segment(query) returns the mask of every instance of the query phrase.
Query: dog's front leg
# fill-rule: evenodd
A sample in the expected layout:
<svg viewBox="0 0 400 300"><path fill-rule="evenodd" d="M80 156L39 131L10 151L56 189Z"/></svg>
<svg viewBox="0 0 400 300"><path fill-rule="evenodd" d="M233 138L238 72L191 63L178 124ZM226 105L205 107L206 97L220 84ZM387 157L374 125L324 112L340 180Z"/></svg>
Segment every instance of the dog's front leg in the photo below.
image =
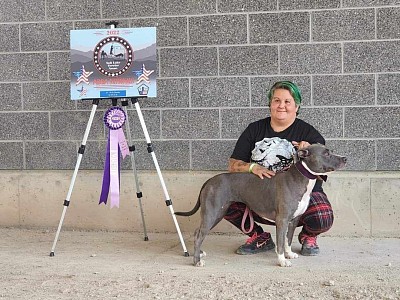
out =
<svg viewBox="0 0 400 300"><path fill-rule="evenodd" d="M292 242L295 229L297 226L300 216L298 216L290 222L289 223L288 228L287 237L285 240L285 257L291 259L293 259L298 258L298 254L292 252L291 247Z"/></svg>
<svg viewBox="0 0 400 300"><path fill-rule="evenodd" d="M276 236L277 242L276 251L278 258L278 264L283 267L289 267L291 266L291 262L285 258L285 253L287 243L287 239L286 235L288 228L288 220L278 219L277 217L276 222Z"/></svg>

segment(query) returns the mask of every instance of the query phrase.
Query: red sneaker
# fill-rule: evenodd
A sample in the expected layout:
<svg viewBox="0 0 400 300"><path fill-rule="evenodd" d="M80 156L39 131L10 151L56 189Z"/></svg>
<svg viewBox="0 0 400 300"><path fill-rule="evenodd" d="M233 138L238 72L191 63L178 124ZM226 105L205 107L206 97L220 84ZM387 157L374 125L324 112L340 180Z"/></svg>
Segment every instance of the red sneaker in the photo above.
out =
<svg viewBox="0 0 400 300"><path fill-rule="evenodd" d="M236 251L237 254L245 255L254 254L267 251L275 248L275 245L272 239L271 234L267 232L264 232L260 234L255 233L249 238L247 239L246 243L240 246Z"/></svg>
<svg viewBox="0 0 400 300"><path fill-rule="evenodd" d="M299 241L302 245L302 248L300 253L305 256L314 256L319 254L319 248L317 244L317 237L315 236L309 236L301 232L299 235Z"/></svg>

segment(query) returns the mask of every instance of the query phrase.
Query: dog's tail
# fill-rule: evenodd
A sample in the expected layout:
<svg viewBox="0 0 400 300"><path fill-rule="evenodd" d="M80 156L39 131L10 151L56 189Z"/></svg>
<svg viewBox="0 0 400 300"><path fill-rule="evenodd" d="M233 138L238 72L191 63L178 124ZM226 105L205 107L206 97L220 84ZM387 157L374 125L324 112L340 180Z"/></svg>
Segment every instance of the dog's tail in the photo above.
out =
<svg viewBox="0 0 400 300"><path fill-rule="evenodd" d="M196 213L200 207L200 198L198 198L198 200L195 206L191 211L185 212L175 212L175 215L184 216L190 216Z"/></svg>
<svg viewBox="0 0 400 300"><path fill-rule="evenodd" d="M200 191L197 202L195 206L191 211L185 212L175 212L175 215L184 216L190 216L194 214L199 210L200 206L200 197L203 191L203 190L207 184L212 178L210 178L204 183Z"/></svg>

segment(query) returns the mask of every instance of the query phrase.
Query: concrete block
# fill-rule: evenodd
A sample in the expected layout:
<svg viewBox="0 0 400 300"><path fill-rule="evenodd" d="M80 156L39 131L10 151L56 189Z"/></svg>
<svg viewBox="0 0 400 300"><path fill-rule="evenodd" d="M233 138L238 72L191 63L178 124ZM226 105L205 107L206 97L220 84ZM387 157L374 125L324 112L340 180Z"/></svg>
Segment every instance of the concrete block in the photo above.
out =
<svg viewBox="0 0 400 300"><path fill-rule="evenodd" d="M249 106L250 103L249 98L249 79L241 77L216 78L213 77L209 78L193 78L191 81L191 107L238 107Z"/></svg>
<svg viewBox="0 0 400 300"><path fill-rule="evenodd" d="M399 154L398 149L400 149L400 139L394 140L376 140L377 150L377 170L384 171L392 170L395 171L400 171L400 158Z"/></svg>
<svg viewBox="0 0 400 300"><path fill-rule="evenodd" d="M372 107L364 108L360 107L354 108L345 108L344 129L344 137L349 138L358 138L362 137L367 138L396 138L400 137L400 125L399 121L400 111L400 107Z"/></svg>
<svg viewBox="0 0 400 300"><path fill-rule="evenodd" d="M24 163L23 147L23 143L21 142L0 142L0 168L4 170L7 169L20 169L20 170L24 168L23 161Z"/></svg>
<svg viewBox="0 0 400 300"><path fill-rule="evenodd" d="M243 44L247 43L247 17L244 15L214 15L210 16L201 16L189 17L189 45L212 45L219 44L217 45L236 44Z"/></svg>
<svg viewBox="0 0 400 300"><path fill-rule="evenodd" d="M372 42L364 42L344 43L343 52L343 64L345 73L394 72L400 71L400 41L374 41Z"/></svg>
<svg viewBox="0 0 400 300"><path fill-rule="evenodd" d="M188 44L187 23L187 17L165 17L163 18L147 18L135 19L131 20L131 27L157 27L157 47L172 46L184 46Z"/></svg>
<svg viewBox="0 0 400 300"><path fill-rule="evenodd" d="M20 193L21 193L19 206L20 212L20 225L25 226L31 226L39 221L45 226L57 226L60 220L63 207L63 203L66 198L72 175L70 171L58 176L58 173L53 173L53 176L41 176L43 171L33 171L29 174L36 180L27 180L20 184ZM87 194L83 193L83 197L77 197L82 191L82 183L84 172L79 173L75 183L73 192L70 199L70 204L67 215L63 224L63 229L74 223L82 224L85 218L74 221L70 219L83 214L76 211L85 200ZM95 181L85 187L89 191L99 186L94 185ZM94 202L92 208L97 208Z"/></svg>
<svg viewBox="0 0 400 300"><path fill-rule="evenodd" d="M93 100L70 100L71 102L76 103L77 109L80 110L91 110L93 106ZM105 111L112 107L112 100L110 99L100 99L100 100L97 106L97 113L104 114ZM120 105L120 102L118 102L118 105Z"/></svg>
<svg viewBox="0 0 400 300"><path fill-rule="evenodd" d="M75 101L70 100L70 86L69 82L41 82L39 83L23 83L22 85L24 108L24 110L71 110L75 109Z"/></svg>
<svg viewBox="0 0 400 300"><path fill-rule="evenodd" d="M177 110L166 110L162 111L162 138L173 139L216 139L220 137L219 130L219 111L216 109L181 109Z"/></svg>
<svg viewBox="0 0 400 300"><path fill-rule="evenodd" d="M52 80L71 80L70 65L70 57L69 52L50 52L49 54L48 52L49 70L49 79Z"/></svg>
<svg viewBox="0 0 400 300"><path fill-rule="evenodd" d="M155 154L160 168L162 170L190 170L190 150L189 141L181 140L156 140L152 142L154 154ZM155 170L155 165L153 160L151 154L148 153L146 144L142 141L138 141L137 144L135 153L136 163L137 168L141 170ZM127 158L125 164L125 169L131 169L131 163Z"/></svg>
<svg viewBox="0 0 400 300"><path fill-rule="evenodd" d="M160 110L141 110L145 123L148 133L151 139L159 139L161 134L160 133ZM128 109L128 113L131 135L133 139L145 139L144 135L137 112L134 110ZM126 128L125 126L125 130L127 130Z"/></svg>
<svg viewBox="0 0 400 300"><path fill-rule="evenodd" d="M398 0L367 0L369 1L361 0L343 0L343 7L363 7L378 6L398 5Z"/></svg>
<svg viewBox="0 0 400 300"><path fill-rule="evenodd" d="M153 151L156 156L160 168L164 170L188 170L190 166L189 155L189 141L184 141L170 140L168 141L152 140ZM86 170L104 170L105 155L107 140L101 141L88 141L84 157L81 164L81 169ZM135 159L135 166L137 170L156 170L151 154L147 150L147 143L143 140L133 140L131 146L135 147L132 157ZM121 159L121 170L133 170L131 159L131 156L126 156L125 159Z"/></svg>
<svg viewBox="0 0 400 300"><path fill-rule="evenodd" d="M341 73L341 57L342 57L340 44L332 43L328 44L293 44L281 45L280 58L280 73L287 74L294 74L333 73Z"/></svg>
<svg viewBox="0 0 400 300"><path fill-rule="evenodd" d="M101 17L101 8L100 6L101 2L96 0L90 0L82 2L83 1L77 0L66 1L60 0L52 0L47 3L47 20L66 20L89 19L97 19Z"/></svg>
<svg viewBox="0 0 400 300"><path fill-rule="evenodd" d="M0 113L0 124L6 124L7 127L0 131L0 140L20 140L24 139L29 140L41 140L49 138L49 117L48 113L37 112L25 113L16 113L8 112L6 113Z"/></svg>
<svg viewBox="0 0 400 300"><path fill-rule="evenodd" d="M394 7L390 8L377 8L377 39L400 39L400 33L397 27L400 21L400 7Z"/></svg>
<svg viewBox="0 0 400 300"><path fill-rule="evenodd" d="M273 11L277 10L277 0L251 0L247 1L235 0L221 0L217 2L217 9L219 13L240 12L244 12Z"/></svg>
<svg viewBox="0 0 400 300"><path fill-rule="evenodd" d="M18 1L2 1L2 5L0 12L0 23L7 22L27 22L40 21L45 20L46 15L45 14L46 9L45 6L46 0L22 0Z"/></svg>
<svg viewBox="0 0 400 300"><path fill-rule="evenodd" d="M222 121L221 128L221 139L233 139L236 141L249 124L258 120L266 117L269 113L269 109L265 108L251 108L239 109L236 108L232 109L221 109L221 117Z"/></svg>
<svg viewBox="0 0 400 300"><path fill-rule="evenodd" d="M375 13L374 9L352 9L350 10L341 10L319 11L313 12L312 25L312 41L332 41L355 40L369 40L375 38Z"/></svg>
<svg viewBox="0 0 400 300"><path fill-rule="evenodd" d="M377 74L377 105L400 105L400 74Z"/></svg>
<svg viewBox="0 0 400 300"><path fill-rule="evenodd" d="M74 29L78 30L83 29L103 29L110 28L110 26L105 24L110 21L112 20L95 20L85 21L81 20L83 21L75 21L74 24ZM113 21L117 21L118 23L118 28L129 28L130 24L129 20L123 19L117 19L113 18Z"/></svg>
<svg viewBox="0 0 400 300"><path fill-rule="evenodd" d="M152 157L151 153L148 152L148 146L145 140L133 140L132 142L135 149L132 157L136 158L135 159L135 165L137 170L155 170L155 166ZM152 140L153 151L156 156L157 160L160 166L161 162L159 160L161 154L159 149L160 145L163 141L157 140ZM132 166L131 157L127 157L122 163L122 169L127 170L133 170ZM140 173L139 176L140 178Z"/></svg>
<svg viewBox="0 0 400 300"><path fill-rule="evenodd" d="M341 75L313 76L313 97L314 105L339 106L371 105L374 105L375 101L375 77L371 74L366 74L362 75Z"/></svg>
<svg viewBox="0 0 400 300"><path fill-rule="evenodd" d="M232 153L235 145L237 141L219 140L200 140L192 141L192 170L217 170L221 171L226 172L228 167L228 160Z"/></svg>
<svg viewBox="0 0 400 300"><path fill-rule="evenodd" d="M21 110L22 106L21 89L21 84L19 83L0 83L0 97L2 104L0 107L0 111L17 111Z"/></svg>
<svg viewBox="0 0 400 300"><path fill-rule="evenodd" d="M0 198L4 200L0 202L0 226L18 226L20 221L20 215L19 198L20 192L19 188L20 184L20 176L16 173L10 173L7 171L2 171L0 175L0 179L2 183L0 186Z"/></svg>
<svg viewBox="0 0 400 300"><path fill-rule="evenodd" d="M337 171L328 176L328 180L323 185L324 190L332 206L334 213L334 222L332 227L327 234L332 235L338 235L346 233L346 236L369 237L371 234L371 217L370 213L371 209L370 196L370 182L369 178L347 177L341 178L341 172Z"/></svg>
<svg viewBox="0 0 400 300"><path fill-rule="evenodd" d="M89 140L86 144L85 151L84 155L82 159L80 169L83 170L103 170L104 168L105 156L107 144L107 140L98 140L100 141ZM75 166L75 164L70 166L72 170ZM79 145L80 147L80 142Z"/></svg>
<svg viewBox="0 0 400 300"><path fill-rule="evenodd" d="M110 209L110 203L98 205L102 181L102 171L86 171L79 172L70 201L70 205L62 229L75 228L118 230L129 230L142 231L142 225L135 187L135 180L131 171L121 171L120 209ZM38 181L28 180L21 184L20 211L20 226L31 226L40 222L40 226L47 227L56 227L60 220L63 202L67 193L71 177L69 173L62 174L54 172L51 176L42 177L42 171L32 172L32 177L37 177ZM146 225L148 232L176 232L169 210L165 205L165 197L156 173L152 172L147 172L139 177L143 195L142 202ZM208 178L209 174L187 176L186 171L184 174L176 173L172 176L165 172L165 184L168 190L170 197L174 204L185 203L185 205L193 205L203 182ZM181 189L185 189L186 193L181 193ZM190 224L190 220L184 220ZM196 219L196 227L199 221ZM181 218L180 222L185 221ZM55 212L50 214L47 212Z"/></svg>
<svg viewBox="0 0 400 300"><path fill-rule="evenodd" d="M347 157L347 162L346 166L343 170L353 171L356 170L369 170L373 171L377 169L376 167L375 150L376 149L374 140L327 140L326 143L327 146L333 153Z"/></svg>
<svg viewBox="0 0 400 300"><path fill-rule="evenodd" d="M49 141L39 141L37 142L26 142L25 145L26 167L29 170L35 170L43 169L47 170L68 169L74 169L77 159L78 154L77 151L77 146L75 142L65 141L59 141L55 142Z"/></svg>
<svg viewBox="0 0 400 300"><path fill-rule="evenodd" d="M149 16L157 16L157 0L129 0L125 1L113 0L104 0L102 3L102 17L107 19L122 18L144 17Z"/></svg>
<svg viewBox="0 0 400 300"><path fill-rule="evenodd" d="M50 112L50 139L57 140L71 140L82 141L89 120L90 112L88 111L66 111L64 112ZM104 129L103 114L96 114L93 121L89 135L88 139L105 139Z"/></svg>
<svg viewBox="0 0 400 300"><path fill-rule="evenodd" d="M341 0L329 0L325 1L313 0L280 0L279 3L279 9L282 10L290 10L321 9L325 9L340 8L341 4Z"/></svg>
<svg viewBox="0 0 400 300"><path fill-rule="evenodd" d="M207 14L211 14L216 13L216 5L214 0L199 0L195 1L183 0L185 1L177 0L158 0L159 11L159 15L188 15Z"/></svg>
<svg viewBox="0 0 400 300"><path fill-rule="evenodd" d="M372 236L380 236L399 237L399 231L397 213L399 202L396 194L399 189L399 178L395 172L346 172L338 171L331 174L323 187L334 209L335 219L333 227L326 235L347 237ZM3 184L0 188L0 197L5 200L0 203L0 226L56 227L60 220L63 202L66 197L71 180L71 171L39 170L41 171L3 171L0 175ZM128 230L141 231L141 219L135 192L135 179L132 170L121 171L120 209L110 209L110 204L98 205L102 179L102 170L94 171L81 170L78 174L70 200L69 208L62 229L71 228L89 230ZM177 232L168 210L165 206L165 197L156 173L152 171L139 172L140 188L143 194L142 203L148 232ZM205 172L195 171L162 171L163 176L169 195L173 202L176 211L190 210L196 203L200 189L204 182L221 171L209 171ZM182 232L193 232L199 223L200 213L196 215L178 220ZM213 232L239 232L227 222L221 222Z"/></svg>
<svg viewBox="0 0 400 300"><path fill-rule="evenodd" d="M0 70L0 81L4 82L23 81L40 81L47 80L47 57L46 53L13 53L9 54L0 54L0 60L3 66Z"/></svg>
<svg viewBox="0 0 400 300"><path fill-rule="evenodd" d="M189 107L189 78L173 78L169 79L157 78L157 97L153 98L140 99L139 102L141 108L182 108Z"/></svg>
<svg viewBox="0 0 400 300"><path fill-rule="evenodd" d="M274 83L278 81L288 80L294 82L299 88L301 92L302 100L301 106L307 106L311 105L311 76L274 76L272 77L250 77L251 85L251 106L255 107L258 106L268 106L268 100L267 98L268 92Z"/></svg>
<svg viewBox="0 0 400 300"><path fill-rule="evenodd" d="M343 108L313 108L305 107L301 109L298 117L311 125L317 129L322 135L325 139L330 138L343 138Z"/></svg>
<svg viewBox="0 0 400 300"><path fill-rule="evenodd" d="M278 46L266 46L249 46L227 47L221 47L219 50L219 75L261 75L275 74L278 73Z"/></svg>
<svg viewBox="0 0 400 300"><path fill-rule="evenodd" d="M18 52L20 51L19 38L19 26L16 24L1 24L0 27L0 52Z"/></svg>
<svg viewBox="0 0 400 300"><path fill-rule="evenodd" d="M306 42L310 41L310 13L306 12L282 12L278 13L256 14L249 14L249 25L250 43L287 43Z"/></svg>
<svg viewBox="0 0 400 300"><path fill-rule="evenodd" d="M74 28L72 22L56 22L54 23L33 23L21 24L21 47L22 51L45 51L68 50L70 49L70 30Z"/></svg>
<svg viewBox="0 0 400 300"><path fill-rule="evenodd" d="M372 229L372 236L377 237L388 237L399 236L400 228L400 207L398 199L398 195L400 188L400 178L377 178L371 179L371 203Z"/></svg>
<svg viewBox="0 0 400 300"><path fill-rule="evenodd" d="M218 75L217 48L212 48L197 47L195 48L165 48L159 50L160 68L160 73L162 77L183 77L187 76L191 77L196 76L214 76Z"/></svg>

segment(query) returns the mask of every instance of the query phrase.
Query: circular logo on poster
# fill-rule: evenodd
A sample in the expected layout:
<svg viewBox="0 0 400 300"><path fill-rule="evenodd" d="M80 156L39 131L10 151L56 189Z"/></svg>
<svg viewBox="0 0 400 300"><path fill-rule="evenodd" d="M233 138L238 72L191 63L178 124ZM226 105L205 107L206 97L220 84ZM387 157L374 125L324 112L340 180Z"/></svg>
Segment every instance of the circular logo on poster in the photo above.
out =
<svg viewBox="0 0 400 300"><path fill-rule="evenodd" d="M94 50L94 62L95 66L99 72L106 76L111 76L113 77L121 75L127 71L130 67L133 61L133 50L129 43L124 39L120 37L116 36L110 36L100 41L96 46Z"/></svg>

